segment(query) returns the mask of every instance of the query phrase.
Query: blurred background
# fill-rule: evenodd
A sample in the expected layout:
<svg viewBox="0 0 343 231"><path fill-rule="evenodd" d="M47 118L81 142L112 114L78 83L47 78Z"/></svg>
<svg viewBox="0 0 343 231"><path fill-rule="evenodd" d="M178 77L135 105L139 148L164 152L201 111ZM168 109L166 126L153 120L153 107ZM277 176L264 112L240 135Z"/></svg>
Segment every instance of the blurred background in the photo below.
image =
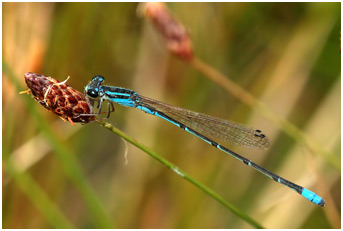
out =
<svg viewBox="0 0 343 231"><path fill-rule="evenodd" d="M323 197L327 203L325 208L314 205L293 191L275 182L195 137L164 121L135 109L118 106L108 121L170 161L213 190L266 228L340 228L341 195L340 144L341 98L340 3L166 3L170 11L185 27L191 36L196 57L222 73L263 102L280 117L286 119L297 127L324 152L312 152L298 140L285 133L278 125L264 117L261 112L244 104L189 64L168 52L163 41L149 21L137 15L137 3L2 3L3 27L2 129L3 173L3 228L99 228L103 227L122 228L253 228L249 224L188 182L138 149L95 123L73 126L44 109L28 95L18 95L19 91L25 90L24 73L33 72L50 76L62 81L69 77L68 84L81 92L95 74L105 75L106 84L132 89L145 96L177 106L246 124L263 131L272 140L269 150L257 150L224 145L281 176L307 188ZM59 156L60 149L55 147L63 147L81 166L81 183L72 180L66 169L65 162ZM98 210L86 199L87 191L80 190L79 184L85 184L93 193ZM51 130L57 143L52 143L47 133Z"/></svg>

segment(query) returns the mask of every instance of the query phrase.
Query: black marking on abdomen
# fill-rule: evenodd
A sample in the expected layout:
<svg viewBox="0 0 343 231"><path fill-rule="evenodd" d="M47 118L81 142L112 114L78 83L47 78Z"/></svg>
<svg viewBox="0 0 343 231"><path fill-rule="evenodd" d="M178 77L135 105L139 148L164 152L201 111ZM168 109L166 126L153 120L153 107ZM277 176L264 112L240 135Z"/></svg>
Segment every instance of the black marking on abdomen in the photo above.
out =
<svg viewBox="0 0 343 231"><path fill-rule="evenodd" d="M214 141L211 141L211 145L217 148L218 148L218 143Z"/></svg>
<svg viewBox="0 0 343 231"><path fill-rule="evenodd" d="M250 164L251 161L244 159L242 159L242 162L247 165L251 165Z"/></svg>

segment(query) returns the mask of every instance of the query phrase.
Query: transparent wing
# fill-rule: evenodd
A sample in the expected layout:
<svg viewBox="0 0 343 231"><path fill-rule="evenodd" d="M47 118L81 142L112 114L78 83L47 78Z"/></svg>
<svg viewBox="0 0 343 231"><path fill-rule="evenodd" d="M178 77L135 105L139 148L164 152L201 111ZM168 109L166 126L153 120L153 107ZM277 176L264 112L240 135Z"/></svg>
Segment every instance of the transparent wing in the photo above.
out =
<svg viewBox="0 0 343 231"><path fill-rule="evenodd" d="M268 148L270 144L269 139L259 130L252 129L245 125L238 123L222 119L199 113L177 107L164 103L142 96L141 97L140 102L143 105L147 105L154 108L158 111L162 112L168 116L203 135L211 137L211 138L220 140L230 144L251 148L264 149Z"/></svg>

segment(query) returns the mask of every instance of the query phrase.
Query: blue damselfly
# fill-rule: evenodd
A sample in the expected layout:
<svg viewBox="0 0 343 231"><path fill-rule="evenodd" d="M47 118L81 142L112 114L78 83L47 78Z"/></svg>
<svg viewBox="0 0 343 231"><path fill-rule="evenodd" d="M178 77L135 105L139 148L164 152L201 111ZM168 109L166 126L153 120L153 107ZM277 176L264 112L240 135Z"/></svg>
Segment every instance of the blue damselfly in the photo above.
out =
<svg viewBox="0 0 343 231"><path fill-rule="evenodd" d="M93 104L95 100L98 100L98 113L100 113L103 101L108 99L108 117L114 110L113 102L128 107L133 107L141 110L149 114L157 116L200 138L211 145L241 161L247 165L252 167L275 181L292 189L310 201L321 206L325 206L325 201L319 196L313 192L305 188L287 180L269 171L246 158L234 152L213 140L217 139L231 144L243 146L250 148L255 148L264 149L268 147L270 143L268 138L259 130L252 129L244 125L203 114L177 107L142 96L131 90L119 87L102 85L105 78L97 74L85 88L85 94Z"/></svg>

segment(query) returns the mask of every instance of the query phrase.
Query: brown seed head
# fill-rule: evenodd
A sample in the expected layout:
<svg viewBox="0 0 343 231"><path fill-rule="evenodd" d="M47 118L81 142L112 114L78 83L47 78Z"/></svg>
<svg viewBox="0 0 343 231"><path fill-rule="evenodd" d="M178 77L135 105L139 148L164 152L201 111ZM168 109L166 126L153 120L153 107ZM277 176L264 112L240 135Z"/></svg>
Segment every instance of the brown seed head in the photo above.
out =
<svg viewBox="0 0 343 231"><path fill-rule="evenodd" d="M84 96L83 94L69 86L65 82L60 82L54 78L29 72L25 74L25 80L29 90L25 91L32 94L33 98L37 101L43 106L50 111L56 114L65 121L67 120L73 124L79 122L83 123L87 123L96 119L95 115L88 115L93 113L92 108L89 102ZM87 115L81 115L86 113Z"/></svg>
<svg viewBox="0 0 343 231"><path fill-rule="evenodd" d="M163 37L166 42L167 49L172 53L189 62L193 57L193 52L192 43L189 35L185 27L174 18L166 7L164 3L154 2L148 2L146 3L141 3L138 10L139 13L147 18L152 21L153 24L157 30Z"/></svg>

